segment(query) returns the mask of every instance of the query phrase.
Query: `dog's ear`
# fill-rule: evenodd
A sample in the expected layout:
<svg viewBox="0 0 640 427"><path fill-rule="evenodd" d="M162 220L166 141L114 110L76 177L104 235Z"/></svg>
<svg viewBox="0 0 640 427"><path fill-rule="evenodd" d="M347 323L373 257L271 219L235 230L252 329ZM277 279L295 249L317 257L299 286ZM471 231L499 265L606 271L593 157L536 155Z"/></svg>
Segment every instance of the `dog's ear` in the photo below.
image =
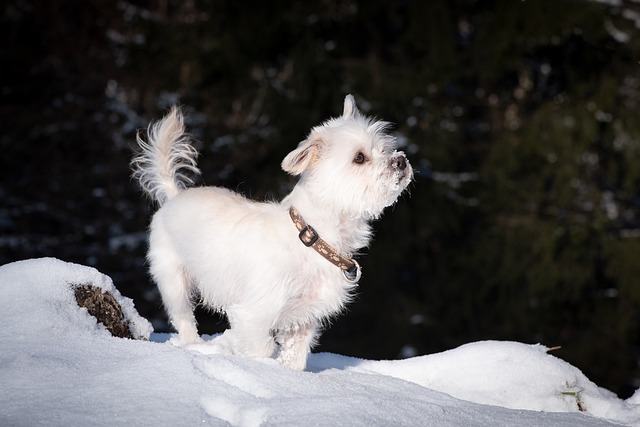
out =
<svg viewBox="0 0 640 427"><path fill-rule="evenodd" d="M299 143L298 147L287 155L282 162L281 166L284 171L292 175L299 175L306 170L308 166L314 163L325 143L319 135L313 138L311 137Z"/></svg>
<svg viewBox="0 0 640 427"><path fill-rule="evenodd" d="M350 94L348 94L345 98L344 102L343 117L346 118L353 117L357 112L357 108L356 106L354 97Z"/></svg>

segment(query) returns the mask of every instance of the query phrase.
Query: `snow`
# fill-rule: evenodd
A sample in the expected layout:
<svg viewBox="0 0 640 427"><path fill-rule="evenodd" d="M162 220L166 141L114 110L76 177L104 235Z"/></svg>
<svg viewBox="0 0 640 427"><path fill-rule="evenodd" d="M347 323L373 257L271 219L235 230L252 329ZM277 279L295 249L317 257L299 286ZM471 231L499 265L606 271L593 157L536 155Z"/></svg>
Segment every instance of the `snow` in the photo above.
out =
<svg viewBox="0 0 640 427"><path fill-rule="evenodd" d="M271 425L360 425L459 426L532 425L577 426L640 425L640 392L624 401L591 382L576 368L552 355L545 346L508 342L487 341L472 343L442 353L392 361L370 361L326 353L312 354L306 372L291 371L270 359L255 360L233 355L221 335L206 338L205 343L183 348L175 346L175 335L154 334L148 321L139 316L131 300L120 295L109 278L92 268L48 258L23 261L0 266L0 426L15 426L220 425L246 426ZM92 284L110 292L119 301L135 335L149 340L117 339L75 302L73 285Z"/></svg>

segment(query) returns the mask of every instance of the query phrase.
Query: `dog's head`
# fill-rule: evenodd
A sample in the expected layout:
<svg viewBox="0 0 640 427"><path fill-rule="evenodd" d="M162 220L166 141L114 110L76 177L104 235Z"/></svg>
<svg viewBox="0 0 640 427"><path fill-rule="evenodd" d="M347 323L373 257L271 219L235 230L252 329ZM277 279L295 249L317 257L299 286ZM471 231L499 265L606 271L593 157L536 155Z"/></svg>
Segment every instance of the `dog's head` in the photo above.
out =
<svg viewBox="0 0 640 427"><path fill-rule="evenodd" d="M282 163L282 169L293 175L301 175L300 184L306 188L315 202L347 214L375 218L381 214L384 208L393 204L412 179L413 171L404 153L396 150L396 139L387 133L388 122L374 120L363 115L356 108L354 98L350 95L346 95L344 103L344 110L342 116L330 120L312 129L307 139L301 142L296 149L287 155Z"/></svg>

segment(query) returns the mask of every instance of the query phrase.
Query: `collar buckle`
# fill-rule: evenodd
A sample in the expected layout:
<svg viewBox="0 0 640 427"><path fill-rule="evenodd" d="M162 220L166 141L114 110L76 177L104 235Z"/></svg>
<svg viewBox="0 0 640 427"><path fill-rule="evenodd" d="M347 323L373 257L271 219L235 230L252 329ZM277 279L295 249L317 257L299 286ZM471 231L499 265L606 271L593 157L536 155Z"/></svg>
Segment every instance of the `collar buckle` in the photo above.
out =
<svg viewBox="0 0 640 427"><path fill-rule="evenodd" d="M317 242L319 238L318 234L313 227L307 224L300 230L299 234L299 238L302 243L307 247L311 247Z"/></svg>

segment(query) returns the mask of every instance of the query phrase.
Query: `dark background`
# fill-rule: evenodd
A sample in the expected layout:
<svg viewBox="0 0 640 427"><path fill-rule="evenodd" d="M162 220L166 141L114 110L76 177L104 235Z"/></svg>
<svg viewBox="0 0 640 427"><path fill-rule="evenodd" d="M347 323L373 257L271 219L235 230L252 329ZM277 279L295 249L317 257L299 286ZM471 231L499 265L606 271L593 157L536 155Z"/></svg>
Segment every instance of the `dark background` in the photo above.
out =
<svg viewBox="0 0 640 427"><path fill-rule="evenodd" d="M176 103L184 105L206 184L226 186L255 198L282 198L295 182L279 169L279 161L319 122L341 113L344 95L351 92L364 112L396 123L396 134L417 172L411 191L376 224L376 240L361 262L364 272L356 301L326 331L317 350L375 359L405 357L443 351L471 341L493 339L563 346L552 353L580 368L592 380L626 398L640 385L640 126L637 109L640 96L640 5L628 0L615 7L589 0L519 1L378 0L272 1L172 0L132 1L9 0L0 8L0 264L22 259L48 256L92 266L111 276L116 285L159 330L168 330L157 292L148 278L144 261L146 230L153 208L130 179L129 163L136 132ZM226 328L225 320L200 311L201 331L209 334Z"/></svg>

